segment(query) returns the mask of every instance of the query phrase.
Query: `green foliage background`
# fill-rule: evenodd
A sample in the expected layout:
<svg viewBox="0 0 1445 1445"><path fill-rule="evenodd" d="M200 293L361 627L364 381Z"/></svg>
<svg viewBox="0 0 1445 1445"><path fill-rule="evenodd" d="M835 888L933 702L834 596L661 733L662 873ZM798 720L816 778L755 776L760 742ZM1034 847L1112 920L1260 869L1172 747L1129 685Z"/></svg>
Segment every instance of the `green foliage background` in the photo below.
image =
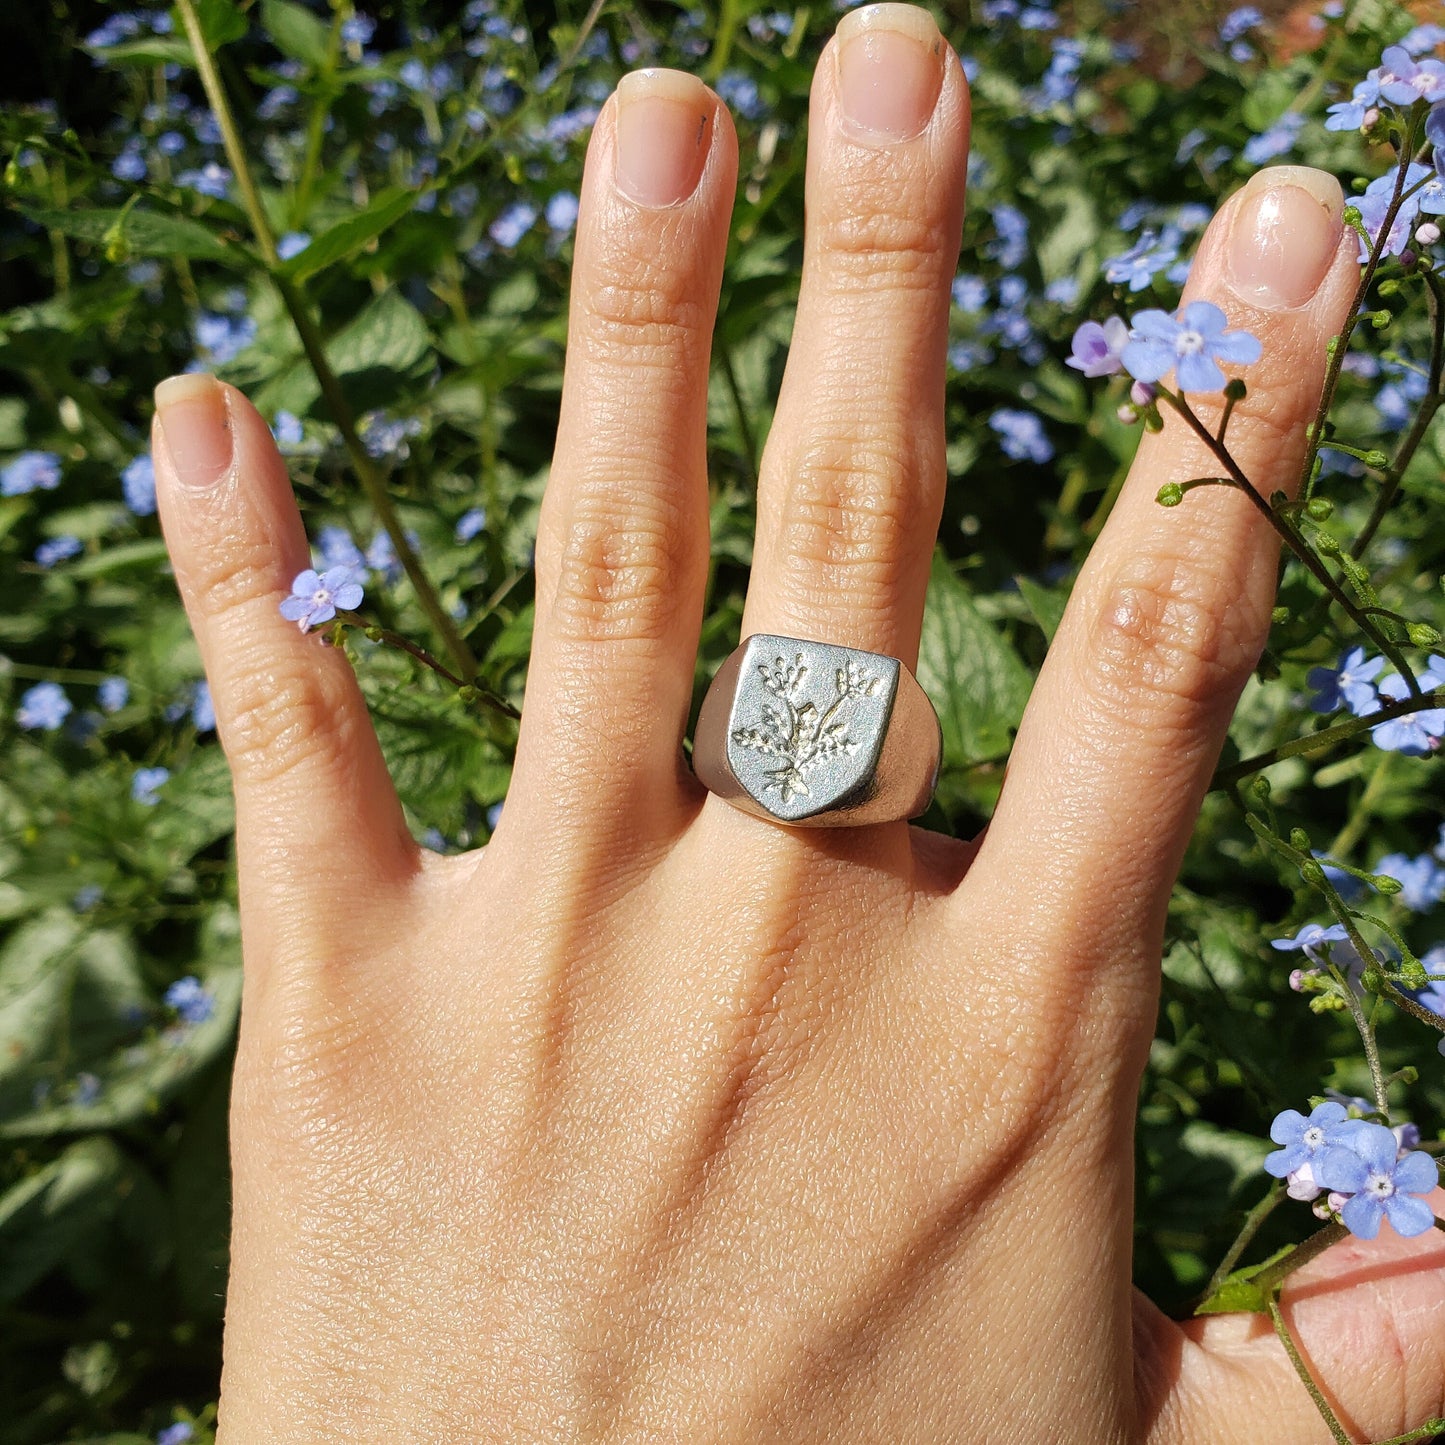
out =
<svg viewBox="0 0 1445 1445"><path fill-rule="evenodd" d="M146 446L153 383L199 359L198 313L253 321L254 338L218 368L270 417L293 412L305 428L291 468L310 526L346 526L364 546L378 528L234 187L217 199L178 182L185 170L220 156L179 24L87 50L82 43L116 8L51 0L9 17L22 57L0 127L8 165L0 224L0 464L28 448L58 453L65 474L58 490L0 498L0 1394L2 1445L152 1433L183 1418L205 1439L217 1386L228 1216L225 1120L240 974L228 776L214 734L185 711L201 674L153 518L126 510L119 474ZM540 217L509 245L488 236L510 207L577 191L590 106L633 64L695 68L737 101L744 162L718 328L709 433L714 564L697 691L736 642L751 546L754 477L789 339L801 245L807 85L834 12L804 4L781 27L748 0L688 14L670 6L501 7L490 35L454 5L386 0L366 49L340 38L349 3L206 0L200 7L275 231L312 237L276 274L300 293L352 410L413 423L412 434L376 458L388 492L491 686L520 700L531 632L532 540L554 432L562 368L570 238ZM1122 304L1100 266L1130 243L1118 219L1132 202L1213 207L1251 171L1239 147L1293 108L1308 116L1289 156L1368 180L1385 166L1356 136L1322 131L1320 112L1411 19L1385 0L1357 5L1317 48L1295 54L1285 25L1259 34L1253 57L1229 58L1207 13L1079 2L1059 31L1082 41L1081 84L1070 101L1039 98L1053 37L1008 23L972 24L962 3L936 12L960 53L977 59L973 171L963 267L993 287L1006 271L1025 279L1031 346L1009 346L989 329L998 306L954 315L959 350L948 390L949 486L919 671L943 716L946 765L928 826L969 835L989 816L1010 742L1078 565L1107 513L1138 436L1113 415L1123 395L1062 365L1077 320L1176 298L1168 281ZM1136 1276L1169 1309L1197 1293L1265 1183L1259 1167L1271 1115L1329 1087L1367 1093L1357 1036L1344 1014L1310 1012L1267 941L1323 913L1297 872L1260 850L1229 791L1211 794L1171 910L1159 1027L1141 1097ZM416 831L450 849L478 845L509 781L511 732L395 651L353 639L360 674ZM1354 864L1430 847L1440 820L1439 761L1380 753L1364 739L1272 768L1271 818ZM1354 640L1315 606L1311 583L1289 571L1283 620L1235 723L1226 763L1309 731L1302 675ZM1376 544L1376 586L1411 617L1439 625L1443 435L1433 429ZM1445 1101L1431 1035L1391 1014L1380 1029L1386 1067L1420 1066L1409 1112L1435 1138ZM378 621L441 650L410 583L372 575L367 604ZM1046 465L1007 458L988 419L1000 405L1036 411L1057 453ZM17 700L37 680L60 681L89 724L48 733L17 724ZM1328 478L1333 534L1348 542L1370 509L1371 483L1348 474ZM1369 384L1348 379L1338 415L1365 446L1390 444ZM215 996L213 1017L186 1028L162 1002L168 985L195 974ZM1422 353L1423 325L1406 292L1370 348ZM1027 259L1003 266L1002 205L1028 218ZM1308 1232L1304 1208L1274 1215L1258 1252ZM81 539L80 555L48 569L32 561L37 545L62 534ZM135 769L171 770L154 807L131 798ZM149 157L144 181L119 183L111 167L129 145ZM115 674L131 685L119 712L97 712L94 689ZM1433 926L1381 901L1423 951ZM459 542L455 523L481 504L487 527ZM168 129L183 136L173 159L157 147Z"/></svg>

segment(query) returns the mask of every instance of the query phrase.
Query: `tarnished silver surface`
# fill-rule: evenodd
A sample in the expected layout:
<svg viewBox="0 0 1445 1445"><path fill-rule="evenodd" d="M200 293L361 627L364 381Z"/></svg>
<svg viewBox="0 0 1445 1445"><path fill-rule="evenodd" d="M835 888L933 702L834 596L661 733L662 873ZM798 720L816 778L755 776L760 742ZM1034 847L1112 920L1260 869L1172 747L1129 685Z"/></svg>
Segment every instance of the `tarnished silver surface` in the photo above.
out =
<svg viewBox="0 0 1445 1445"><path fill-rule="evenodd" d="M692 765L706 788L747 812L797 826L851 826L917 816L927 808L937 781L942 739L935 711L915 678L895 657L800 639L758 633L745 641L719 669L704 700L696 731Z"/></svg>

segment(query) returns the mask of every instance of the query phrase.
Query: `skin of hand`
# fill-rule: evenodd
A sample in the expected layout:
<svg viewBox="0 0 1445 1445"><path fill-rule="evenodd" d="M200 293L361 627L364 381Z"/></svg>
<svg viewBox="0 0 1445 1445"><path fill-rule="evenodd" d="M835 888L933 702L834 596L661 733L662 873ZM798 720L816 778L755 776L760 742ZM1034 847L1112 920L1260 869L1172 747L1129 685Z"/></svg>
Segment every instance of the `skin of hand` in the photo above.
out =
<svg viewBox="0 0 1445 1445"><path fill-rule="evenodd" d="M790 830L741 813L699 789L682 756L707 568L706 383L738 157L727 110L693 77L654 70L628 77L598 117L582 191L560 435L538 536L536 633L514 780L494 841L466 857L435 857L412 842L348 661L281 619L276 604L310 558L284 465L261 418L237 391L202 376L162 384L154 440L162 523L210 679L236 797L246 979L232 1106L234 1225L220 1422L222 1444L342 1441L1210 1442L1328 1440L1325 1428L1262 1317L1171 1323L1131 1291L1132 1135L1137 1085L1152 1033L1166 899L1237 698L1267 635L1278 555L1273 534L1238 493L1208 488L1166 512L1157 488L1215 470L1175 417L1148 437L1078 584L1023 721L996 818L972 845L894 823L851 830ZM969 114L964 74L925 11L883 4L850 14L821 58L812 96L804 269L794 340L759 483L756 553L744 627L891 653L913 664L945 478L943 406L947 318L963 213ZM1210 298L1265 344L1229 433L1235 454L1266 495L1297 477L1330 336L1340 330L1358 276L1337 183L1319 171L1268 170L1225 203L1206 235L1184 299ZM1290 1280L1285 1314L1347 1427L1372 1440L1417 1425L1445 1404L1445 1246L1438 1233L1403 1241L1386 1228L1377 1242L1340 1244Z"/></svg>

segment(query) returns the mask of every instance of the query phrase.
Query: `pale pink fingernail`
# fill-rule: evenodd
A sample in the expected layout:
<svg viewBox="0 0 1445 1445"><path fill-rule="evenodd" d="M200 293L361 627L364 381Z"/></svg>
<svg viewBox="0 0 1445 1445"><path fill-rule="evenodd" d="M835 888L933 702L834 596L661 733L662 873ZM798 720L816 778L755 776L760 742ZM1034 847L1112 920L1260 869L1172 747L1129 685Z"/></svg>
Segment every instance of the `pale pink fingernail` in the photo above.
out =
<svg viewBox="0 0 1445 1445"><path fill-rule="evenodd" d="M215 377L204 373L188 373L168 378L155 387L156 414L162 441L176 479L187 488L204 491L217 483L230 469L233 456L233 437L225 394Z"/></svg>
<svg viewBox="0 0 1445 1445"><path fill-rule="evenodd" d="M638 204L651 208L665 208L684 203L698 187L711 143L716 101L711 91L691 74L667 69L647 69L624 75L617 88L617 104L615 181L622 192Z"/></svg>
<svg viewBox="0 0 1445 1445"><path fill-rule="evenodd" d="M858 138L887 142L906 140L919 134L931 119L942 87L944 44L934 21L926 10L909 4L880 3L853 10L841 20L837 28L839 98L846 124Z"/></svg>
<svg viewBox="0 0 1445 1445"><path fill-rule="evenodd" d="M1291 309L1305 304L1317 291L1335 258L1342 229L1343 195L1339 182L1327 172L1306 166L1279 166L1260 171L1245 185L1231 232L1228 253L1231 281L1238 296L1253 305L1267 309Z"/></svg>

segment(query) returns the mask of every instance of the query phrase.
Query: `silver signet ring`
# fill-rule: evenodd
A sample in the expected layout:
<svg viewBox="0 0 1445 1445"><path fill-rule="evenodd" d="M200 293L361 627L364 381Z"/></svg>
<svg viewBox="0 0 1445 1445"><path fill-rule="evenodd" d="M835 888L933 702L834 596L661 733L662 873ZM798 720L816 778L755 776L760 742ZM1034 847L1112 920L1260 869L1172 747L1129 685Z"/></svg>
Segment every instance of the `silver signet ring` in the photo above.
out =
<svg viewBox="0 0 1445 1445"><path fill-rule="evenodd" d="M936 785L941 754L941 731L936 712L917 680L896 657L801 639L759 633L746 639L718 670L705 697L696 728L693 758L694 772L708 790L743 810L779 823L797 826L855 826L915 817L927 809Z"/></svg>

